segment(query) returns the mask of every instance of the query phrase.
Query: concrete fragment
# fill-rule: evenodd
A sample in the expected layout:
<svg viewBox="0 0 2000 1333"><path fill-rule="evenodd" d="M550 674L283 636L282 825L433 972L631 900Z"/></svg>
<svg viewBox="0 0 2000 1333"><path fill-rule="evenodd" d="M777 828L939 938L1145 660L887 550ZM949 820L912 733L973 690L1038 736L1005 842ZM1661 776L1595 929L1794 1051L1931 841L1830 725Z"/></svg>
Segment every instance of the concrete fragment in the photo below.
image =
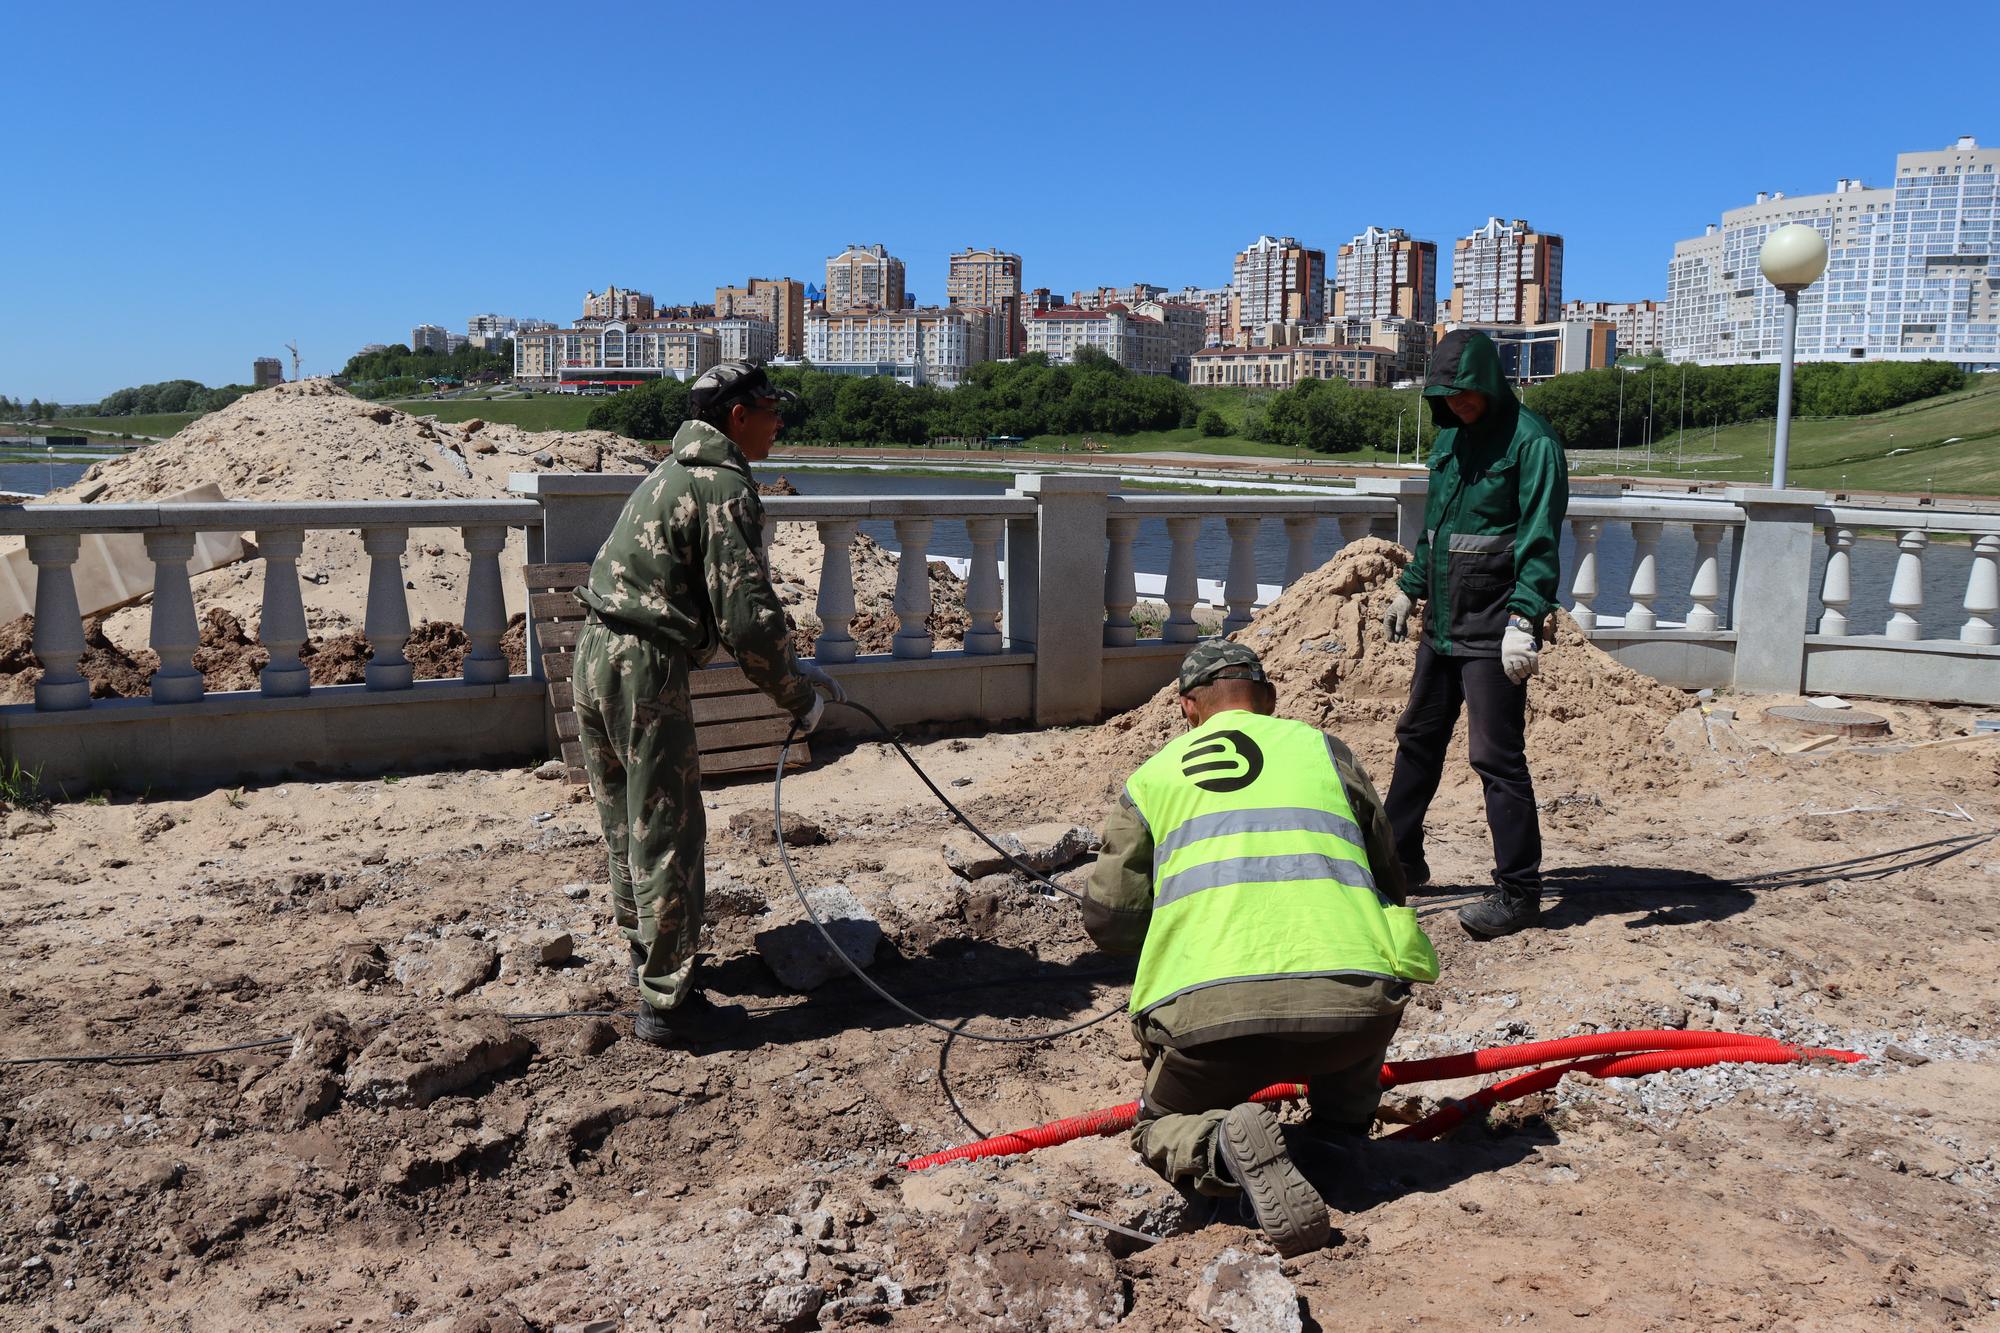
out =
<svg viewBox="0 0 2000 1333"><path fill-rule="evenodd" d="M1115 1327L1127 1313L1128 1293L1112 1258L1099 1237L1067 1219L1062 1209L1046 1204L1005 1210L981 1203L966 1215L953 1242L945 1280L944 1307L956 1327L1016 1330L1061 1331Z"/></svg>
<svg viewBox="0 0 2000 1333"><path fill-rule="evenodd" d="M568 932L551 929L542 929L529 932L522 940L521 947L531 964L540 967L551 967L570 960L574 953L574 939Z"/></svg>
<svg viewBox="0 0 2000 1333"><path fill-rule="evenodd" d="M829 948L825 939L810 920L801 919L759 933L753 940L761 958L783 985L797 991L811 990L848 970ZM883 933L877 921L846 886L834 884L809 890L806 898L841 952L863 969L872 964Z"/></svg>
<svg viewBox="0 0 2000 1333"><path fill-rule="evenodd" d="M817 1315L824 1299L824 1292L816 1283L800 1282L774 1287L766 1292L760 1307L761 1322L766 1326L787 1330L799 1330L815 1326Z"/></svg>
<svg viewBox="0 0 2000 1333"><path fill-rule="evenodd" d="M1098 849L1101 840L1089 829L1058 822L1037 824L995 836L993 841L1036 873L1048 874L1070 865ZM944 861L955 873L970 881L1015 869L1009 861L968 831L959 831L947 836L943 844Z"/></svg>
<svg viewBox="0 0 2000 1333"><path fill-rule="evenodd" d="M533 775L539 780L561 780L567 776L567 765L559 758L554 758L546 761L533 770Z"/></svg>
<svg viewBox="0 0 2000 1333"><path fill-rule="evenodd" d="M597 886L587 883L571 883L562 886L562 891L565 897L573 901L581 901L590 897L593 891Z"/></svg>
<svg viewBox="0 0 2000 1333"><path fill-rule="evenodd" d="M494 949L482 941L464 937L456 937L442 942L433 953L427 981L446 999L462 997L491 979L497 967L498 957Z"/></svg>
<svg viewBox="0 0 2000 1333"><path fill-rule="evenodd" d="M333 965L333 970L336 980L345 985L367 985L384 980L388 974L388 965L383 951L376 943L354 942L341 945L336 949Z"/></svg>
<svg viewBox="0 0 2000 1333"><path fill-rule="evenodd" d="M1296 1289L1283 1272L1280 1260L1274 1256L1253 1256L1231 1246L1205 1265L1190 1299L1190 1310L1206 1325L1236 1333L1301 1333L1303 1326Z"/></svg>
<svg viewBox="0 0 2000 1333"><path fill-rule="evenodd" d="M705 908L709 919L740 918L762 916L771 909L763 892L728 875L711 871L707 878Z"/></svg>
<svg viewBox="0 0 2000 1333"><path fill-rule="evenodd" d="M527 1036L494 1013L446 1013L417 1012L391 1022L349 1063L345 1079L349 1096L379 1106L421 1107L525 1060L535 1048Z"/></svg>
<svg viewBox="0 0 2000 1333"><path fill-rule="evenodd" d="M1924 1065L1930 1062L1930 1057L1893 1043L1884 1047L1883 1055L1885 1059L1912 1067Z"/></svg>

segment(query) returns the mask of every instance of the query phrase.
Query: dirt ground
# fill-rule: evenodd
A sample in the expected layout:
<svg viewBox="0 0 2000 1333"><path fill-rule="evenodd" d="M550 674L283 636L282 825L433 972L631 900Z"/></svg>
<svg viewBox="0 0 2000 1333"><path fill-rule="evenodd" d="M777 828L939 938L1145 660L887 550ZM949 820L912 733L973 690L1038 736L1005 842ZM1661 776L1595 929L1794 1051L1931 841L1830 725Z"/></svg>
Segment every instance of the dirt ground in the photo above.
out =
<svg viewBox="0 0 2000 1333"><path fill-rule="evenodd" d="M1140 1066L1120 1018L1047 1045L947 1044L842 979L796 995L759 958L800 916L768 840L769 786L745 780L711 790L709 994L754 1013L739 1039L668 1053L630 1040L625 1019L569 1017L509 1025L496 1016L623 1007L623 949L607 926L595 815L566 785L512 770L267 788L9 813L0 847L5 1056L217 1046L288 1033L297 1041L167 1063L13 1065L0 1074L0 1325L24 1328L479 1329L821 1327L1205 1328L1225 1251L1269 1255L1258 1236L1232 1224L1182 1231L1180 1202L1114 1138L911 1176L903 1157L1135 1096ZM1365 1169L1321 1182L1336 1205L1337 1245L1281 1267L1278 1305L1317 1327L1952 1328L1993 1320L2000 1109L1992 1002L2000 843L1938 844L1996 828L2000 739L1875 752L1858 742L1790 755L1799 737L1755 720L1773 700L1725 699L1737 722L1684 712L1669 730L1695 736L1670 786L1570 790L1544 811L1551 885L1547 929L1482 947L1463 937L1448 915L1483 878L1486 841L1472 786L1449 783L1434 810L1436 884L1422 902L1444 969L1409 1012L1393 1055L1404 1057L1608 1028L1731 1028L1868 1052L1861 1066L1713 1070L1564 1088L1433 1145L1376 1145ZM881 923L878 980L939 1019L1018 1035L1120 1003L1126 970L1088 948L1069 902L952 874L939 853L948 819L887 747L867 743L786 780L786 805L827 839L792 851L808 884L843 883ZM1020 779L1104 748L1106 731L937 737L915 748L920 764L990 829L1102 813ZM1889 707L1898 746L1968 731L1963 711ZM1393 1092L1384 1113L1403 1118L1469 1085ZM1069 1216L1072 1210L1166 1238L1148 1247Z"/></svg>

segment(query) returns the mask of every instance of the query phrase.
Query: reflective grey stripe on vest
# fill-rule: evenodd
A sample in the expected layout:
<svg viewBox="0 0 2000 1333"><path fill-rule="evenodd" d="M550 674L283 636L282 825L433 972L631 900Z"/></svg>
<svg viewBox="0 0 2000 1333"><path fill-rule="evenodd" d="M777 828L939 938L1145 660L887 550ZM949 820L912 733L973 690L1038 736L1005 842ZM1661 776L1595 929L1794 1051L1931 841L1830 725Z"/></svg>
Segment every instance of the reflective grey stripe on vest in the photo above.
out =
<svg viewBox="0 0 2000 1333"><path fill-rule="evenodd" d="M1167 1003L1194 992L1214 986L1248 982L1277 981L1293 981L1307 979L1365 979L1400 983L1404 989L1406 998L1410 984L1408 980L1388 973L1357 969L1335 969L1335 970L1261 974L1226 977L1192 984L1159 998L1146 1006L1142 1013L1149 1013Z"/></svg>
<svg viewBox="0 0 2000 1333"><path fill-rule="evenodd" d="M1453 552L1494 552L1508 549L1513 543L1512 536L1459 533L1453 533L1449 535L1448 549Z"/></svg>
<svg viewBox="0 0 2000 1333"><path fill-rule="evenodd" d="M1357 824L1329 811L1310 807L1270 807L1210 813L1193 817L1184 822L1155 848L1155 865L1161 864L1175 852L1192 843L1217 836L1297 831L1328 834L1341 838L1358 847L1364 847L1362 834Z"/></svg>
<svg viewBox="0 0 2000 1333"><path fill-rule="evenodd" d="M1351 887L1367 889L1387 906L1365 865L1315 853L1268 856L1231 858L1190 867L1158 881L1154 907L1158 909L1208 889L1247 883L1286 883L1329 879Z"/></svg>

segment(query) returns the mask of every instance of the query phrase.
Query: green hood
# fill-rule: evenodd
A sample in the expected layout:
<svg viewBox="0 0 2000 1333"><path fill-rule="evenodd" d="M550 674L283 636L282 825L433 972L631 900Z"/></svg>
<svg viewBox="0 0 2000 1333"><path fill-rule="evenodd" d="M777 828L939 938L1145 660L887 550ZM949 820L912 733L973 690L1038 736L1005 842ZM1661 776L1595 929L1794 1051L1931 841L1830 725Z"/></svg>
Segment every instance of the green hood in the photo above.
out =
<svg viewBox="0 0 2000 1333"><path fill-rule="evenodd" d="M1423 392L1430 403L1435 425L1442 431L1461 427L1459 422L1446 405L1447 397L1464 390L1476 390L1488 399L1488 410L1476 424L1462 429L1466 437L1511 439L1518 415L1518 402L1503 372L1495 344L1486 334L1466 329L1458 329L1446 334L1432 354Z"/></svg>

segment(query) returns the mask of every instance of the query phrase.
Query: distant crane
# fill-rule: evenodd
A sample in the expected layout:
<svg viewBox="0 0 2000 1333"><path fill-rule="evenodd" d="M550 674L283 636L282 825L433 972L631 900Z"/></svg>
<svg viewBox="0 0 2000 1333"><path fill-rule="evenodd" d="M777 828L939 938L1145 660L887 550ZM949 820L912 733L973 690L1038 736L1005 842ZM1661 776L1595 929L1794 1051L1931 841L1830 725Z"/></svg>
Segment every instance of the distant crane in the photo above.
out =
<svg viewBox="0 0 2000 1333"><path fill-rule="evenodd" d="M289 350L291 355L292 371L292 378L295 383L300 379L300 356L297 344L294 340L283 345Z"/></svg>

